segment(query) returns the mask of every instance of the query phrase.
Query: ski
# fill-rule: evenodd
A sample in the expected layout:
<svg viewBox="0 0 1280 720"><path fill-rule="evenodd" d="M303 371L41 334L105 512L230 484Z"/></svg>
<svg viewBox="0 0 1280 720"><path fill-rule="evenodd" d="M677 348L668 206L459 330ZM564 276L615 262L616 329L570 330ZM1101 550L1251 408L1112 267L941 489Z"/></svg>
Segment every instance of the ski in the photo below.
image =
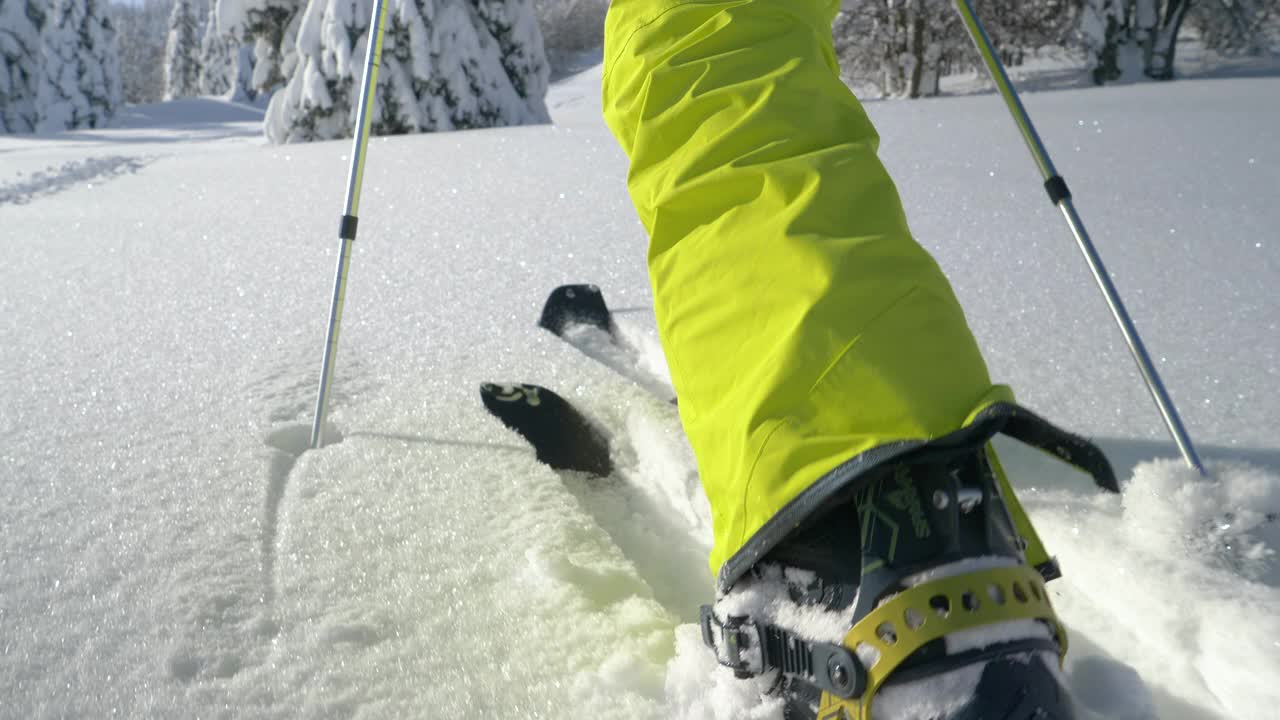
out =
<svg viewBox="0 0 1280 720"><path fill-rule="evenodd" d="M480 388L482 402L489 412L525 438L534 449L538 460L555 469L576 471L606 477L613 472L609 438L605 432L568 401L547 388L531 384L511 384L483 383Z"/></svg>
<svg viewBox="0 0 1280 720"><path fill-rule="evenodd" d="M666 402L676 404L675 395L667 383L643 369L638 349L623 336L598 286L590 284L571 284L556 287L547 298L538 324L583 353Z"/></svg>
<svg viewBox="0 0 1280 720"><path fill-rule="evenodd" d="M487 410L509 428L518 432L534 449L538 460L556 469L583 472L598 476L607 476L613 472L608 434L568 401L548 388L533 384L483 383L480 388L482 401ZM581 352L662 400L675 404L675 397L668 385L642 368L638 350L622 336L598 286L588 284L571 284L554 288L545 302L538 324Z"/></svg>

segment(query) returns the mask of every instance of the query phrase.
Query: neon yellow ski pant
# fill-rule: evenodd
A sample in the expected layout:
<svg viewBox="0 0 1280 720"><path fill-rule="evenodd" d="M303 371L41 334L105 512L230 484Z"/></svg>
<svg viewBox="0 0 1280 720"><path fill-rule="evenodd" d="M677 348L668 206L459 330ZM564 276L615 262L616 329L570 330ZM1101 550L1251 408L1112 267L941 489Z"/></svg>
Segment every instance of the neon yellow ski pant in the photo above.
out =
<svg viewBox="0 0 1280 720"><path fill-rule="evenodd" d="M925 440L956 431L991 402L1013 400L1009 388L994 385L950 285L932 258L911 237L895 187L877 156L878 136L858 102L839 79L830 29L838 3L825 0L614 0L606 24L603 100L606 120L630 159L629 192L651 240L648 261L659 331L714 521L713 571L745 552L762 527L840 464L904 440Z"/></svg>

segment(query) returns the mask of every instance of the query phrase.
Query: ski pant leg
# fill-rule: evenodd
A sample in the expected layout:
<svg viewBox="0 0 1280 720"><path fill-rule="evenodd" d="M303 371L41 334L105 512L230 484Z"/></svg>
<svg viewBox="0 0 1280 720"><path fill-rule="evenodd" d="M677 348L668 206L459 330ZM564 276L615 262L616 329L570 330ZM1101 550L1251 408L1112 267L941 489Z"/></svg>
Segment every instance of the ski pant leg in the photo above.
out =
<svg viewBox="0 0 1280 720"><path fill-rule="evenodd" d="M648 260L659 331L680 401L680 411L713 513L715 542L710 563L726 583L725 563L741 569L777 540L760 531L799 522L846 480L832 477L834 467L886 459L905 441L927 440L955 431L990 403L1013 400L1008 388L994 384L948 281L928 253L912 238L894 185L877 157L878 136L858 102L839 79L830 30L837 3L826 0L614 0L606 24L603 100L606 119L629 158L628 188L650 240Z"/></svg>

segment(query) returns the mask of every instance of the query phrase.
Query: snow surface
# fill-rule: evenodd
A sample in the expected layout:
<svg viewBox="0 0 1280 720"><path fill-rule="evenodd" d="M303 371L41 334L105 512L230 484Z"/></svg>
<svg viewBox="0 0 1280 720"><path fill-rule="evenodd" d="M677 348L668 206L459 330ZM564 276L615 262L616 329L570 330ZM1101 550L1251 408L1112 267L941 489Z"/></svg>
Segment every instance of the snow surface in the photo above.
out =
<svg viewBox="0 0 1280 720"><path fill-rule="evenodd" d="M715 667L691 622L710 595L707 510L673 409L533 325L545 294L558 282L592 281L602 285L625 333L660 367L644 263L645 241L624 190L625 160L598 118L598 67L556 84L547 100L556 125L379 139L371 143L326 448L304 452L317 382L349 150L346 142L265 147L257 109L220 103L222 117L194 122L197 100L134 109L128 128L0 139L0 227L7 244L0 309L0 717L282 717L779 718L780 706ZM1013 384L1027 405L1102 442L1126 484L1124 498L1098 496L1084 478L1012 445L1001 450L1034 520L1067 575L1049 587L1072 636L1067 676L1085 718L1271 718L1280 699L1280 522L1280 444L1277 440L1280 279L1280 78L1264 77L1038 93L1025 98L1217 482L1202 482L1179 466L1111 319L999 102L993 95L868 104L915 231L951 276L997 379ZM604 482L557 475L481 408L476 387L484 380L542 382L576 401L614 431L619 474Z"/></svg>

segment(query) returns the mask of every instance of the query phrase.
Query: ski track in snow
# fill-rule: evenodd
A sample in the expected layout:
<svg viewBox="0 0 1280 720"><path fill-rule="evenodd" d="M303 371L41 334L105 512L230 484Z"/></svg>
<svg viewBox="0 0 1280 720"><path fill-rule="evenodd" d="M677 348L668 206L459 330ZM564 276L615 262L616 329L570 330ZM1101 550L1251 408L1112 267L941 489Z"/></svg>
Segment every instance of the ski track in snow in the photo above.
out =
<svg viewBox="0 0 1280 720"><path fill-rule="evenodd" d="M58 166L50 166L44 170L33 173L25 180L0 185L0 205L8 203L17 204L29 203L35 198L56 193L73 186L83 184L91 187L96 183L105 182L121 175L135 173L142 169L150 160L149 158L112 155L76 161L67 161Z"/></svg>
<svg viewBox="0 0 1280 720"><path fill-rule="evenodd" d="M647 375L668 382L653 326L642 234L622 185L626 165L599 118L599 66L562 81L548 100L556 126L373 140L325 448L307 450L348 145L264 147L250 120L262 111L206 101L135 110L123 129L1 141L0 226L20 239L0 295L0 597L0 716L446 717L508 713L532 717L779 719L781 709L711 659L690 620L713 593L705 563L711 520L675 410L533 326L545 292L562 281L600 283ZM1280 185L1280 138L1275 131L1277 80L1262 78L1045 93L1026 98L1191 429L1219 482L1205 485L1179 467L1106 314L997 103L982 97L868 105L916 232L949 273L997 378L1013 383L1023 401L1064 426L1098 436L1131 493L1122 499L1096 496L1085 479L1013 446L999 448L1032 516L1067 575L1050 586L1073 643L1066 670L1084 720L1264 720L1280 702L1278 523L1265 521L1280 500L1277 386L1277 210L1267 190ZM618 471L605 483L553 472L479 407L476 384L502 379L542 382L582 406L611 432Z"/></svg>

